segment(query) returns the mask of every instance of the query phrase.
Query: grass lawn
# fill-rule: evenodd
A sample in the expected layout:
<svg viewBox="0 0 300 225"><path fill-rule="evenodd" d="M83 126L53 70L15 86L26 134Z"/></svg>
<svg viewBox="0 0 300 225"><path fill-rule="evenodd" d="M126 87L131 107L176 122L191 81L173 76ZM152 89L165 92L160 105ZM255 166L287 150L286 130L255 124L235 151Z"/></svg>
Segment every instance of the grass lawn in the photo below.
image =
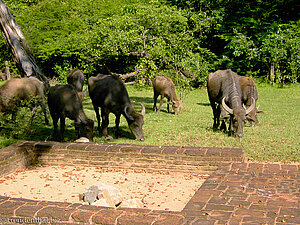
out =
<svg viewBox="0 0 300 225"><path fill-rule="evenodd" d="M124 117L121 117L121 121L120 125L122 137L118 139L114 139L113 142L118 143L138 144L147 145L163 145L217 147L239 147L243 148L247 157L253 161L270 161L293 162L300 162L300 85L295 85L282 88L271 87L266 85L258 85L258 91L260 108L265 113L257 115L261 125L254 127L250 127L248 123L244 129L244 138L234 138L220 131L215 131L212 129L213 119L212 110L209 104L206 88L197 89L183 95L184 107L178 116L166 112L166 103L164 103L160 114L153 113L153 91L151 87L126 86L136 111L140 112L141 108L139 103L143 103L146 108L145 123L143 127L145 139L144 142L136 141L131 133ZM51 140L51 136L53 127L51 117L49 127L44 125L42 116L37 117L33 125L27 125L26 117L18 118L23 124L14 125L10 130L2 128L0 132L0 148L21 140ZM72 121L68 119L66 121L67 129L65 135L65 141L75 141L75 136L74 127L70 125ZM84 99L84 110L91 119L94 112L89 96ZM110 119L109 134L113 136L114 128L114 115L110 114ZM99 137L99 134L95 132L94 142L101 142L106 141ZM22 114L29 114L28 110ZM16 132L17 127L21 130Z"/></svg>

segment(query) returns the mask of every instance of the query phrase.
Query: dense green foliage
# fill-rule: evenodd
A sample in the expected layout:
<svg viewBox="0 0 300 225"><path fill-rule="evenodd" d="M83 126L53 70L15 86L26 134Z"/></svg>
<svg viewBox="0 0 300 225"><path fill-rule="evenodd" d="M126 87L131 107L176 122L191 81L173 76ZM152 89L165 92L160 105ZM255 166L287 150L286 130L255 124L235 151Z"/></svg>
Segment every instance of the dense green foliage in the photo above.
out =
<svg viewBox="0 0 300 225"><path fill-rule="evenodd" d="M206 89L201 87L183 95L184 107L177 116L166 112L166 101L162 106L160 114L153 113L153 88L128 85L127 88L129 95L137 112L140 112L141 108L139 103L143 103L146 108L145 122L143 128L145 138L144 142L134 140L134 136L130 131L126 120L122 115L120 125L121 133L121 137L113 140L114 143L137 144L167 146L187 146L220 147L238 147L243 148L245 154L250 160L267 161L296 162L300 162L300 151L299 146L300 124L295 121L300 121L300 88L299 84L289 86L282 88L275 88L268 85L259 84L258 87L260 108L265 113L257 115L261 125L252 127L247 123L244 129L244 138L235 138L223 132L212 129L213 121L213 115L209 102ZM30 118L30 113L29 109L21 109L18 114L17 121L23 121L15 123L9 122L8 117L4 117L0 114L0 148L21 140L28 140L37 141L52 140L53 124L49 115L50 123L49 127L44 125L44 118L41 110L36 116L33 124L29 124ZM74 127L71 120L66 119L66 124L65 141L72 141L76 140ZM84 110L90 119L95 113L90 99L87 95L84 100ZM110 123L108 129L109 134L113 136L115 127L115 116L110 113ZM95 129L94 142L102 142L106 141L100 137L98 132ZM180 95L181 90L178 90L177 95Z"/></svg>
<svg viewBox="0 0 300 225"><path fill-rule="evenodd" d="M33 52L46 76L50 77L55 76L65 77L66 71L72 67L80 68L89 76L99 72L105 73L109 71L122 74L139 71L137 80L144 83L158 74L168 75L176 80L176 84L197 86L205 83L207 74L218 69L225 69L230 68L243 75L257 76L265 80L270 79L270 70L274 70L274 82L299 82L300 46L298 0L274 0L270 1L254 0L243 1L239 0L166 0L162 1L154 0L92 0L88 1L74 0L6 0L5 2L25 35ZM0 40L0 60L9 60L9 55L3 40ZM193 74L192 78L186 74Z"/></svg>

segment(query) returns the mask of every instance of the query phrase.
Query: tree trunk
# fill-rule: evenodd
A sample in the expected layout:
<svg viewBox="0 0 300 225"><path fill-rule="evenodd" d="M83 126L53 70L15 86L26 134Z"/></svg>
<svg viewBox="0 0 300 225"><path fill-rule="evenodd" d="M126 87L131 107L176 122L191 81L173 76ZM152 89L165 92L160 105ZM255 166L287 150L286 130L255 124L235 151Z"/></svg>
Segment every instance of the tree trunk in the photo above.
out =
<svg viewBox="0 0 300 225"><path fill-rule="evenodd" d="M1 31L4 38L12 53L14 61L15 61L22 75L28 76L34 76L44 82L46 88L49 88L49 82L47 78L41 73L39 68L23 34L20 28L17 24L15 20L9 11L9 10L5 3L1 0L0 1L0 19Z"/></svg>
<svg viewBox="0 0 300 225"><path fill-rule="evenodd" d="M273 84L274 84L275 78L275 67L274 62L271 62L270 73L270 83Z"/></svg>

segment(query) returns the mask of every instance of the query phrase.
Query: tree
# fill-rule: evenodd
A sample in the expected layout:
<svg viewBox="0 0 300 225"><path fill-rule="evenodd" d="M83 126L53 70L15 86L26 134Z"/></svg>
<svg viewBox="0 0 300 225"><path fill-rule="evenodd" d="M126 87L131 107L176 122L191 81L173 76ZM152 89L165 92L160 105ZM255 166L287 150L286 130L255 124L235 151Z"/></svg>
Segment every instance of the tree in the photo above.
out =
<svg viewBox="0 0 300 225"><path fill-rule="evenodd" d="M0 19L1 31L4 38L7 44L10 48L15 62L16 62L21 73L27 76L35 76L41 80L45 83L48 88L49 84L47 78L41 73L39 68L23 34L20 28L11 14L8 8L4 2L0 0Z"/></svg>

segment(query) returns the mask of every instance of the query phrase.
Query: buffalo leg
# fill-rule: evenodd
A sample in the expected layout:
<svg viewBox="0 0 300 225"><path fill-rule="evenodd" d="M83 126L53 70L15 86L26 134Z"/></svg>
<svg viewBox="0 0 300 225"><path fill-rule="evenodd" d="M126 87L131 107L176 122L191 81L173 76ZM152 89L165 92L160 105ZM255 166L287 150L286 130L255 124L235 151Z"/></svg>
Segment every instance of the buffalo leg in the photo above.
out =
<svg viewBox="0 0 300 225"><path fill-rule="evenodd" d="M107 137L108 135L108 131L107 131L109 123L109 112L106 111L108 110L103 110L101 109L102 124L101 125L101 132L103 137Z"/></svg>
<svg viewBox="0 0 300 225"><path fill-rule="evenodd" d="M157 113L160 113L161 107L163 103L163 101L164 95L162 93L161 98L159 108L158 107Z"/></svg>
<svg viewBox="0 0 300 225"><path fill-rule="evenodd" d="M41 106L45 119L45 124L48 125L49 125L49 121L47 117L47 111L46 106L42 101Z"/></svg>
<svg viewBox="0 0 300 225"><path fill-rule="evenodd" d="M226 126L225 119L226 121L228 117L225 115L227 114L223 107L221 108L220 104L218 108L219 108L219 113L221 116L222 119L223 117L222 122L220 128L220 130L222 130L226 131Z"/></svg>
<svg viewBox="0 0 300 225"><path fill-rule="evenodd" d="M156 104L157 103L157 99L159 95L160 94L154 91L154 104L153 109L156 113L157 109Z"/></svg>
<svg viewBox="0 0 300 225"><path fill-rule="evenodd" d="M54 140L57 140L58 136L57 135L58 125L57 127L58 121L59 118L55 116L52 115L53 124L54 128L53 135Z"/></svg>
<svg viewBox="0 0 300 225"><path fill-rule="evenodd" d="M60 118L60 141L63 141L64 139L65 125L65 118L66 117L62 116Z"/></svg>
<svg viewBox="0 0 300 225"><path fill-rule="evenodd" d="M101 120L99 112L99 107L95 106L94 105L94 110L96 113L96 115L98 123L98 129L97 127L99 134L101 134L101 128L100 124Z"/></svg>
<svg viewBox="0 0 300 225"><path fill-rule="evenodd" d="M213 127L215 129L217 129L219 125L219 121L220 111L219 106L217 109L216 104L213 100L210 99L210 103L213 111L214 120Z"/></svg>
<svg viewBox="0 0 300 225"><path fill-rule="evenodd" d="M117 138L120 136L120 132L119 128L120 118L121 114L117 114L115 115L116 117L115 122L116 126L115 135Z"/></svg>
<svg viewBox="0 0 300 225"><path fill-rule="evenodd" d="M220 130L222 130L226 131L226 127L225 120L222 120L221 127L220 125Z"/></svg>

